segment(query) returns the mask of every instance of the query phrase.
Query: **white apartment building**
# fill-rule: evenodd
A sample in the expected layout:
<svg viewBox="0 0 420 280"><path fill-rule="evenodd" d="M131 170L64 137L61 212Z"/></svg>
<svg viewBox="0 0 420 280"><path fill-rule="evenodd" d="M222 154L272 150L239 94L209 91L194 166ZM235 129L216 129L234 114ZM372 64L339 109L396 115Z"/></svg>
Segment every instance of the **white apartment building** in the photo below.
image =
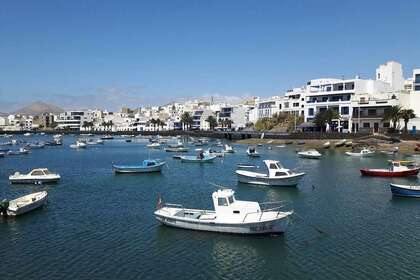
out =
<svg viewBox="0 0 420 280"><path fill-rule="evenodd" d="M239 130L245 128L248 121L247 117L248 107L243 105L239 105L231 106L225 105L220 108L220 110L217 115L218 121L220 127L220 122L226 120L230 120L232 123L231 128L234 130Z"/></svg>
<svg viewBox="0 0 420 280"><path fill-rule="evenodd" d="M409 121L408 126L409 131L415 131L417 132L420 128L420 69L414 69L411 78L407 79L404 84L404 91L400 95L401 106L405 109L412 109L417 117ZM402 119L401 122L402 124Z"/></svg>

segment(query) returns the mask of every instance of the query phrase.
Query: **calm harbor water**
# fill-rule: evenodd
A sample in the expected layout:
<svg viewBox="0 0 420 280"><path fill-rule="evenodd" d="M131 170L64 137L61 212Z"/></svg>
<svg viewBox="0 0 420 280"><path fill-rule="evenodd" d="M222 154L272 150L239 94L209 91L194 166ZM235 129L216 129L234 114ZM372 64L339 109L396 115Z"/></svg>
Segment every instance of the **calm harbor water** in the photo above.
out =
<svg viewBox="0 0 420 280"><path fill-rule="evenodd" d="M245 154L246 146L234 145L237 152L211 164L187 164L171 158L173 154L158 150L147 150L147 140L136 139L130 144L121 139L107 141L105 145L81 150L70 149L68 145L74 142L74 137L66 136L62 147L49 147L37 150L28 155L0 158L0 198L12 198L35 191L48 190L49 202L46 207L17 218L0 219L0 279L267 279L420 279L420 200L393 198L388 187L390 181L402 183L419 183L417 178L395 179L360 177L360 167L380 167L386 165L387 157L378 155L372 158L351 158L338 151L329 150L321 160L298 159L294 147L275 148L260 147L261 159L249 159ZM180 203L193 208L212 208L211 193L217 188L210 183L231 187L236 191L236 198L244 200L265 201L282 200L290 202L297 213L285 234L277 236L246 236L199 232L161 226L153 216L157 198L160 193L166 202ZM253 162L262 165L262 159L278 159L287 167L305 171L307 175L297 188L275 188L238 184L234 173L236 163ZM26 172L38 167L46 167L62 176L61 182L55 185L9 185L8 176L16 171ZM161 174L117 175L112 173L111 163L134 163L149 157L162 159L168 163ZM24 138L29 141L48 140L47 135Z"/></svg>

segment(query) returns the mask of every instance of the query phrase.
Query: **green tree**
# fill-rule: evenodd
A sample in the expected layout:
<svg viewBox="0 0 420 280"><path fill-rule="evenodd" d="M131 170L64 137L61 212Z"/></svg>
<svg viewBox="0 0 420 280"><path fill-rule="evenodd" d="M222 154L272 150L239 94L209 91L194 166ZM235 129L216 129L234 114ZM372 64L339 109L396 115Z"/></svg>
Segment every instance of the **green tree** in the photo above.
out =
<svg viewBox="0 0 420 280"><path fill-rule="evenodd" d="M385 121L392 121L394 131L395 130L397 129L397 123L399 126L399 121L401 114L402 109L401 106L397 105L385 109L384 116L382 120Z"/></svg>
<svg viewBox="0 0 420 280"><path fill-rule="evenodd" d="M409 120L415 118L416 116L413 110L411 109L402 109L400 112L399 116L403 119L404 123L404 130L406 134L408 131L408 124Z"/></svg>
<svg viewBox="0 0 420 280"><path fill-rule="evenodd" d="M190 112L184 112L181 117L181 122L185 127L186 125L187 129L191 129L191 127L194 121L193 122L193 117L188 113Z"/></svg>
<svg viewBox="0 0 420 280"><path fill-rule="evenodd" d="M215 130L214 129L218 124L216 118L210 115L206 120L207 123L208 121L211 130Z"/></svg>

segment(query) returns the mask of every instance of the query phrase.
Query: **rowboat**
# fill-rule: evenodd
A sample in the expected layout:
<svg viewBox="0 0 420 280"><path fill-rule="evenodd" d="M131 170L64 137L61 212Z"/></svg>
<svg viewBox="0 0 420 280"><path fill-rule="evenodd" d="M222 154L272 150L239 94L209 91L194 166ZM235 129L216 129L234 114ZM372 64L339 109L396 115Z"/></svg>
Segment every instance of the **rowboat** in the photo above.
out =
<svg viewBox="0 0 420 280"><path fill-rule="evenodd" d="M415 176L419 173L420 169L420 167L419 167L415 165L404 165L404 163L413 163L410 161L390 161L390 168L388 169L371 169L363 168L365 169L360 169L362 175L372 176L389 177L398 177Z"/></svg>
<svg viewBox="0 0 420 280"><path fill-rule="evenodd" d="M184 147L169 147L164 149L166 150L164 151L169 152L188 152L188 148Z"/></svg>
<svg viewBox="0 0 420 280"><path fill-rule="evenodd" d="M16 172L12 175L9 176L9 181L12 183L51 183L56 182L60 180L60 175L55 173L51 173L47 168L37 168L39 169L34 169L30 172L27 174L22 174L18 172Z"/></svg>
<svg viewBox="0 0 420 280"><path fill-rule="evenodd" d="M323 145L323 148L327 149L330 148L331 144L329 141L327 143L326 141Z"/></svg>
<svg viewBox="0 0 420 280"><path fill-rule="evenodd" d="M260 154L257 152L255 147L248 147L247 151L247 155L251 157L260 157Z"/></svg>
<svg viewBox="0 0 420 280"><path fill-rule="evenodd" d="M349 156L362 157L369 157L374 155L375 153L375 151L372 151L366 148L364 149L363 149L359 152L346 152L345 154Z"/></svg>
<svg viewBox="0 0 420 280"><path fill-rule="evenodd" d="M144 160L141 164L129 165L113 165L113 170L117 173L144 173L157 172L161 172L162 167L165 165L165 162L157 160L151 160L147 159L149 160Z"/></svg>
<svg viewBox="0 0 420 280"><path fill-rule="evenodd" d="M395 184L391 183L390 186L391 191L394 196L412 197L419 198L420 198L420 185L405 185Z"/></svg>
<svg viewBox="0 0 420 280"><path fill-rule="evenodd" d="M163 224L168 226L192 230L207 231L223 233L248 234L258 234L281 233L285 232L289 223L289 216L294 212L281 210L285 207L278 202L279 206L273 207L274 204L260 204L257 202L236 200L233 189L216 190L212 195L214 210L189 209L179 204L164 204L160 198L158 202L156 211L154 212L155 218ZM271 205L268 209L264 209L264 205Z"/></svg>
<svg viewBox="0 0 420 280"><path fill-rule="evenodd" d="M317 151L318 150L312 149L310 150L302 151L298 152L298 156L304 158L314 159L318 159L322 157L322 154Z"/></svg>
<svg viewBox="0 0 420 280"><path fill-rule="evenodd" d="M242 170L236 170L237 177L239 182L244 183L260 185L275 186L296 186L306 173L303 172L297 173L286 168L281 165L279 161L271 160L264 160L264 163L268 170L268 174L254 171Z"/></svg>
<svg viewBox="0 0 420 280"><path fill-rule="evenodd" d="M335 143L335 147L341 147L345 145L346 141L344 138L343 140L341 140Z"/></svg>
<svg viewBox="0 0 420 280"><path fill-rule="evenodd" d="M23 214L36 209L44 205L47 201L48 195L46 191L42 191L20 197L16 199L8 201L3 200L0 204L0 215L15 216L21 215Z"/></svg>
<svg viewBox="0 0 420 280"><path fill-rule="evenodd" d="M213 160L217 157L215 156L211 156L203 154L205 155L201 156L181 156L180 158L182 162L200 163L208 163L213 162Z"/></svg>

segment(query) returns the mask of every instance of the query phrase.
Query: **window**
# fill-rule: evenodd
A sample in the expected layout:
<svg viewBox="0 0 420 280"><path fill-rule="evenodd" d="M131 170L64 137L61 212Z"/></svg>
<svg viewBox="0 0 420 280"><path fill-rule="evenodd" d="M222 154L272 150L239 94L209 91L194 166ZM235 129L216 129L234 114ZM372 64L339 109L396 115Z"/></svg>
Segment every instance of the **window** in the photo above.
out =
<svg viewBox="0 0 420 280"><path fill-rule="evenodd" d="M218 206L228 206L228 204L226 198L218 198Z"/></svg>
<svg viewBox="0 0 420 280"><path fill-rule="evenodd" d="M272 169L277 169L277 168L276 164L272 163L271 163L269 168Z"/></svg>
<svg viewBox="0 0 420 280"><path fill-rule="evenodd" d="M240 211L236 210L235 211L234 209L233 214L240 214Z"/></svg>
<svg viewBox="0 0 420 280"><path fill-rule="evenodd" d="M228 198L229 204L232 204L234 201L233 196L229 196Z"/></svg>
<svg viewBox="0 0 420 280"><path fill-rule="evenodd" d="M349 107L341 107L341 114L344 115L348 115L349 113Z"/></svg>
<svg viewBox="0 0 420 280"><path fill-rule="evenodd" d="M420 74L415 74L415 83L420 83Z"/></svg>
<svg viewBox="0 0 420 280"><path fill-rule="evenodd" d="M420 91L420 86L418 85L416 85L414 90L416 91Z"/></svg>
<svg viewBox="0 0 420 280"><path fill-rule="evenodd" d="M282 107L282 104L279 104L279 108L281 111Z"/></svg>
<svg viewBox="0 0 420 280"><path fill-rule="evenodd" d="M285 176L288 174L284 172L277 172L276 171L275 176Z"/></svg>
<svg viewBox="0 0 420 280"><path fill-rule="evenodd" d="M363 123L363 128L370 128L370 123Z"/></svg>
<svg viewBox="0 0 420 280"><path fill-rule="evenodd" d="M298 107L299 105L299 103L293 103L293 107Z"/></svg>
<svg viewBox="0 0 420 280"><path fill-rule="evenodd" d="M289 108L289 102L285 102L284 104L284 108Z"/></svg>
<svg viewBox="0 0 420 280"><path fill-rule="evenodd" d="M309 108L308 110L308 114L309 116L313 116L314 114L314 108Z"/></svg>
<svg viewBox="0 0 420 280"><path fill-rule="evenodd" d="M322 97L322 102L327 102L328 101L328 97Z"/></svg>
<svg viewBox="0 0 420 280"><path fill-rule="evenodd" d="M389 128L390 127L390 123L389 122L385 122L384 124L383 122L383 127L385 128Z"/></svg>
<svg viewBox="0 0 420 280"><path fill-rule="evenodd" d="M376 116L377 114L377 113L376 109L368 109L368 116Z"/></svg>

